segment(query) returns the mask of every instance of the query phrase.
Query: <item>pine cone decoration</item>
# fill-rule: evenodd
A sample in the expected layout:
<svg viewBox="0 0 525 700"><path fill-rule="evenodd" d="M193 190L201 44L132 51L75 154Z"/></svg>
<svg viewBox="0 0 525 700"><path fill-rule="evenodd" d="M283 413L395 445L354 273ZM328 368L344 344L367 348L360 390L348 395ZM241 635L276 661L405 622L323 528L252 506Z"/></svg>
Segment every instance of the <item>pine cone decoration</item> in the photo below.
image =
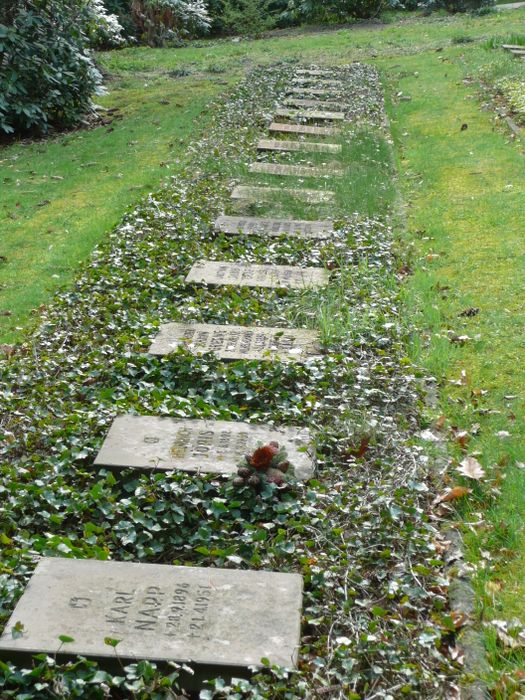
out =
<svg viewBox="0 0 525 700"><path fill-rule="evenodd" d="M286 451L280 447L278 442L273 441L259 447L251 454L245 455L244 459L239 465L237 475L233 480L234 486L249 486L258 490L265 484L273 484L278 488L279 492L289 490L290 486L287 480L294 472L293 467L287 458Z"/></svg>

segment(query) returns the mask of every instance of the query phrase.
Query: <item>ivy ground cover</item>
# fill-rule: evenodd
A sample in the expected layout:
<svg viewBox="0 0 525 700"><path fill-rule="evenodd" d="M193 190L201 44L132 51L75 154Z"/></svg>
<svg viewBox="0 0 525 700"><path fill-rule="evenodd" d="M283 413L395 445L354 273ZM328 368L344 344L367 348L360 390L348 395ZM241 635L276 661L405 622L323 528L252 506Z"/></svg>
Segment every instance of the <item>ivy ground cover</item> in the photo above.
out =
<svg viewBox="0 0 525 700"><path fill-rule="evenodd" d="M347 197L337 196L332 212L338 230L330 240L225 236L213 233L213 219L225 209L230 214L229 193L255 157L255 146L292 76L295 64L287 63L256 70L230 96L214 106L211 126L193 148L194 158L180 175L141 203L98 249L71 291L56 298L33 337L3 365L1 402L4 459L1 474L0 614L5 622L27 583L39 555L298 572L304 576L305 588L299 669L267 667L248 680L216 680L200 693L202 698L441 698L456 688L455 620L447 611L447 577L442 555L446 547L432 511L431 461L417 439L422 426L421 378L406 356L411 328L403 311L398 283L406 271L403 255L395 248L392 227L394 201L389 136L384 130L382 96L377 71L360 63L341 70L350 111L359 117L344 133L344 166L353 170L355 180ZM316 478L277 498L272 484L259 495L217 477L170 473L109 472L91 466L114 415L124 412L309 426L314 436L318 466ZM39 655L28 665L0 662L0 692L4 698L170 698L181 696L186 669L141 662L109 674L93 661ZM320 329L324 354L303 364L234 361L226 364L209 355L195 357L182 349L162 359L145 354L161 323L175 320ZM330 286L314 292L185 285L184 279L193 262L203 259L327 267L333 273ZM319 211L306 208L292 212L313 219ZM67 648L67 640L57 639L57 652ZM284 194L278 202L282 213L288 204Z"/></svg>

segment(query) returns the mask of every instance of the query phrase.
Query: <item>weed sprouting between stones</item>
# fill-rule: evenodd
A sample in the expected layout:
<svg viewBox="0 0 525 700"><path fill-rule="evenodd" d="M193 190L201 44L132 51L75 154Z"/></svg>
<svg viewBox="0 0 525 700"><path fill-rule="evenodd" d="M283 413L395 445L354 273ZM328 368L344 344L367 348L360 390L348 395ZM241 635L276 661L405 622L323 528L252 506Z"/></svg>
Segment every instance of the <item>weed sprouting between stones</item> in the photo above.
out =
<svg viewBox="0 0 525 700"><path fill-rule="evenodd" d="M37 555L266 569L302 573L305 582L303 634L297 671L267 667L250 680L213 683L202 698L305 698L320 693L331 698L413 697L441 698L454 673L447 650L454 642L446 607L447 583L439 556L439 533L429 517L428 457L413 439L422 419L417 374L404 355L411 329L403 313L396 277L398 266L387 209L367 218L343 211L332 241L213 235L212 222L229 196L231 163L246 164L253 156L253 143L290 75L290 66L280 65L256 71L218 106L213 127L195 146L194 161L185 174L143 201L96 251L72 290L59 296L46 312L39 330L3 368L0 401L4 442L0 489L2 493L0 613L5 620L29 578ZM90 466L114 415L125 412L173 416L308 425L315 439L318 469L316 478L275 499L272 483L257 493L219 477L173 473L110 472ZM303 364L236 361L224 364L212 355L196 357L181 349L160 360L145 353L161 322L172 320L323 328L324 354ZM39 655L31 673L12 663L0 664L1 697L51 698L81 696L85 698L125 697L170 698L184 669L160 669L147 662L131 665L118 676L104 672L91 660L60 664L54 659ZM330 267L333 285L315 292L188 286L183 281L190 266L199 258ZM353 112L379 125L382 118L380 83L375 70L358 64L343 71Z"/></svg>

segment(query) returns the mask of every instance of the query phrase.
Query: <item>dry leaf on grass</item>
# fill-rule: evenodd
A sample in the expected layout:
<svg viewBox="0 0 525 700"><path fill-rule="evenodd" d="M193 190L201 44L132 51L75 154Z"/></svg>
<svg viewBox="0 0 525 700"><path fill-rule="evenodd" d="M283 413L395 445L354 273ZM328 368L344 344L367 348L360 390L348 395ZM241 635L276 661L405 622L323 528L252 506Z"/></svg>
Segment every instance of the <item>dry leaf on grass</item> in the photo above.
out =
<svg viewBox="0 0 525 700"><path fill-rule="evenodd" d="M459 468L457 466L457 471L461 474L469 478L477 480L481 479L485 476L485 472L478 460L473 457L469 456L460 462Z"/></svg>
<svg viewBox="0 0 525 700"><path fill-rule="evenodd" d="M448 489L444 492L436 497L433 503L436 504L452 501L461 498L470 493L471 493L471 489L461 486L455 486L454 488Z"/></svg>

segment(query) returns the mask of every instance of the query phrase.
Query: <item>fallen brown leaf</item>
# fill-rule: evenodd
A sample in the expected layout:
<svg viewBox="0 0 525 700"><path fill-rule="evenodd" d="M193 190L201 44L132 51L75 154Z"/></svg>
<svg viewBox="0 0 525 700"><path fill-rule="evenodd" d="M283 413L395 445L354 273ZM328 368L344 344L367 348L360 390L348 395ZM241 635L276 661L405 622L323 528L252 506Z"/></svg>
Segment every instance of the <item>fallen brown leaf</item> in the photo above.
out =
<svg viewBox="0 0 525 700"><path fill-rule="evenodd" d="M463 497L470 493L471 493L471 489L461 486L456 486L450 489L449 489L441 494L435 499L434 504L452 501Z"/></svg>

